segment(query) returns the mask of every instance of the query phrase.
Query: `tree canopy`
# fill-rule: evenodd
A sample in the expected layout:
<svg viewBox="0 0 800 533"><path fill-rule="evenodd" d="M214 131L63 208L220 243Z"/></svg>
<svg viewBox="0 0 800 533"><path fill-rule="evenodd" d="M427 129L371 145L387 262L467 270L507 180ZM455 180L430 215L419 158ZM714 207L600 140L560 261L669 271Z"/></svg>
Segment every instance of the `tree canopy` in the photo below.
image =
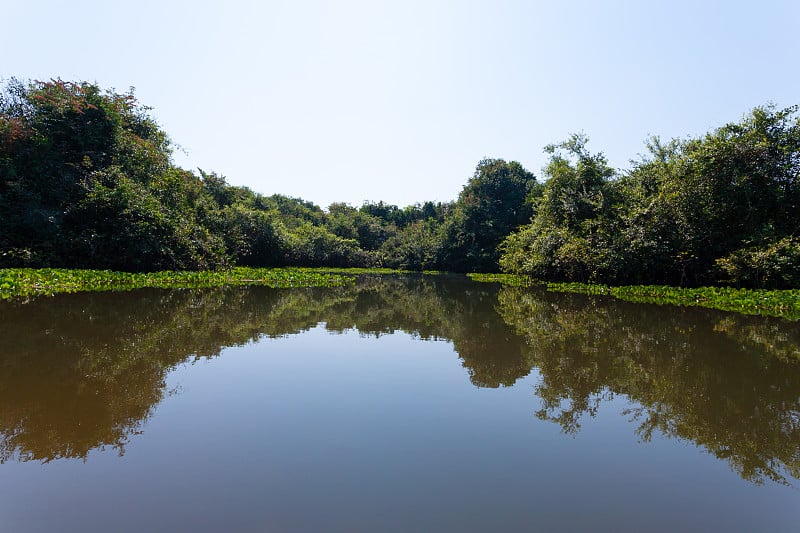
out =
<svg viewBox="0 0 800 533"><path fill-rule="evenodd" d="M303 199L277 195L268 196L230 184L218 173L181 169L172 162L172 142L133 93L101 89L96 84L58 80L25 82L12 79L0 92L0 266L107 268L128 271L222 268L231 265L373 266L484 272L503 270L549 280L615 283L732 284L758 287L800 287L800 124L798 108L757 107L742 119L697 138L664 141L655 137L647 141L648 153L626 170L611 168L602 153L590 152L585 134L545 148L550 155L541 183L518 162L483 158L454 202L427 202L401 207L380 201L353 206L337 202L325 209Z"/></svg>
<svg viewBox="0 0 800 533"><path fill-rule="evenodd" d="M506 271L529 274L546 279L616 283L662 283L688 285L727 283L759 287L797 287L800 282L800 120L797 106L782 110L769 106L755 109L738 123L730 123L700 138L665 142L655 137L648 142L649 153L627 171L618 173L608 168L601 154L589 154L583 138L574 138L562 145L573 157L567 161L555 150L546 172L547 179L532 222L509 236L503 244L502 266Z"/></svg>

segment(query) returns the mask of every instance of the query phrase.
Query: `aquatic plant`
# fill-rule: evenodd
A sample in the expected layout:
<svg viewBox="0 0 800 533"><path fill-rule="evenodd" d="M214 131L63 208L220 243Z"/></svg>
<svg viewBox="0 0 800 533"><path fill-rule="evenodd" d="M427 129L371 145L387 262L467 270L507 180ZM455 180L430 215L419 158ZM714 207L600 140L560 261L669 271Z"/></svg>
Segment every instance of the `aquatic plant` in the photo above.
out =
<svg viewBox="0 0 800 533"><path fill-rule="evenodd" d="M568 292L599 295L608 295L631 302L705 307L751 315L774 316L781 317L791 320L800 320L800 290L764 290L727 287L709 287L687 288L648 285L636 286L611 286L576 283L547 283L547 290L555 292Z"/></svg>
<svg viewBox="0 0 800 533"><path fill-rule="evenodd" d="M663 304L682 306L696 306L740 313L750 315L775 316L795 321L800 320L800 290L764 290L727 287L709 287L685 288L656 285L610 286L601 284L571 283L544 283L528 276L509 274L468 274L473 281L484 282L495 282L510 286L527 287L539 285L552 292L579 293L589 295L611 296L622 300L639 303Z"/></svg>
<svg viewBox="0 0 800 533"><path fill-rule="evenodd" d="M149 273L131 273L102 270L36 269L0 269L0 299L21 299L39 296L87 291L129 290L141 288L204 288L231 285L261 285L276 288L315 287L328 287L350 285L356 280L352 275L312 269L288 268L259 268L237 267L229 270L189 272L185 271L165 271Z"/></svg>
<svg viewBox="0 0 800 533"><path fill-rule="evenodd" d="M528 276L515 274L481 273L470 273L466 275L475 282L492 282L501 283L504 285L520 287L527 287L535 285L543 285L543 283Z"/></svg>

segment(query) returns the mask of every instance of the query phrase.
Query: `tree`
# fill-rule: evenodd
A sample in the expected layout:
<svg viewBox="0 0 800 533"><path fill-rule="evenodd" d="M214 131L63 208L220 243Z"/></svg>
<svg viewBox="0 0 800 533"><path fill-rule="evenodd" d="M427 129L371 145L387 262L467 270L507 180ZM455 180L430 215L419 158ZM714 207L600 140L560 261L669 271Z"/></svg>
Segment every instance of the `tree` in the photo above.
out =
<svg viewBox="0 0 800 533"><path fill-rule="evenodd" d="M650 155L637 164L625 180L632 194L623 226L630 264L639 263L648 278L671 283L704 284L722 281L755 285L785 286L792 283L780 270L788 271L797 263L789 239L800 231L800 122L797 107L779 110L770 106L755 109L738 123L728 124L700 138L672 142L665 145L655 138L649 143Z"/></svg>
<svg viewBox="0 0 800 533"><path fill-rule="evenodd" d="M120 176L145 186L169 169L170 151L168 138L147 115L147 108L139 105L133 94L103 93L97 85L56 80L25 84L13 79L0 97L0 201L0 262L10 265L24 263L34 266L56 265L85 266L70 255L69 237L64 228L65 218L77 205L91 201L103 179ZM108 188L122 182L115 178L101 186Z"/></svg>
<svg viewBox="0 0 800 533"><path fill-rule="evenodd" d="M368 251L376 251L392 235L397 231L396 226L364 211L355 208L343 203L333 203L328 210L328 226L333 233L341 237L356 240L362 249Z"/></svg>
<svg viewBox="0 0 800 533"><path fill-rule="evenodd" d="M552 156L545 170L546 180L539 196L534 199L534 215L531 223L520 231L507 237L501 246L502 256L500 263L504 270L532 275L546 279L557 278L580 281L595 281L613 274L614 265L611 238L614 226L614 203L617 196L611 180L615 173L602 154L592 154L586 149L587 137L574 134L570 139L558 145L551 145L545 148Z"/></svg>
<svg viewBox="0 0 800 533"><path fill-rule="evenodd" d="M64 216L63 241L66 246L60 255L71 263L90 268L107 268L125 271L141 271L187 269L211 269L224 264L224 249L222 240L194 221L190 214L168 208L144 185L128 178L113 166L109 171L96 175L84 198L69 208Z"/></svg>
<svg viewBox="0 0 800 533"><path fill-rule="evenodd" d="M517 162L506 162L501 159L483 159L478 165L473 176L464 187L452 211L445 220L440 262L447 269L459 271L493 271L497 269L499 256L498 246L507 235L529 220L532 213L531 204L527 200L538 189L534 175L527 171Z"/></svg>
<svg viewBox="0 0 800 533"><path fill-rule="evenodd" d="M441 244L440 226L432 218L424 221L417 221L400 230L386 241L381 249L386 266L409 270L428 270L437 268L437 260L438 250Z"/></svg>

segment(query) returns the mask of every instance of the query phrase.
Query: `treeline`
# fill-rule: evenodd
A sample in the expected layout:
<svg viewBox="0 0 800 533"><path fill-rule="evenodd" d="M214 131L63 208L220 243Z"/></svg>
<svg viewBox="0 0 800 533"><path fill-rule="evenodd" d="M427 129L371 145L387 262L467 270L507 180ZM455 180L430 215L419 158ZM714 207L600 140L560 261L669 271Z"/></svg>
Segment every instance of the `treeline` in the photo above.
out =
<svg viewBox="0 0 800 533"><path fill-rule="evenodd" d="M797 109L758 108L739 123L727 125L701 138L665 143L652 138L649 153L624 173L610 168L602 155L589 153L582 135L548 149L552 156L541 183L518 163L494 159L481 160L455 202L418 204L404 208L380 202L355 207L337 202L325 210L305 200L278 195L266 196L229 184L218 174L183 170L172 163L170 140L131 93L103 92L96 84L54 81L25 83L11 80L0 94L0 267L39 266L147 271L169 269L211 269L229 266L363 266L489 272L501 269L545 279L614 283L735 284L754 286L800 286L800 213L800 128Z"/></svg>
<svg viewBox="0 0 800 533"><path fill-rule="evenodd" d="M589 153L584 136L574 136L565 143L547 148L552 154L541 195L534 201L535 213L530 223L508 237L502 244L501 268L509 272L527 274L543 279L628 284L657 283L680 285L734 284L747 286L784 288L800 286L800 119L797 106L788 109L756 108L739 123L728 124L700 138L664 143L654 137L648 144L649 153L623 173L610 168L602 154Z"/></svg>

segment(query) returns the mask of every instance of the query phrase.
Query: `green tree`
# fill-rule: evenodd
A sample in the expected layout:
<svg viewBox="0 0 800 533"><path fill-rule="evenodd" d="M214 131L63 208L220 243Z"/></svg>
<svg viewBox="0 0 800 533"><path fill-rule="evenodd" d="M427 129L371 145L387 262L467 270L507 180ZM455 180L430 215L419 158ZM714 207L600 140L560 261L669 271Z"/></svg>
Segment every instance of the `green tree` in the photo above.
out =
<svg viewBox="0 0 800 533"><path fill-rule="evenodd" d="M385 242L381 250L386 266L403 269L418 271L437 268L437 258L441 241L440 225L433 218L425 221L417 221L403 228Z"/></svg>
<svg viewBox="0 0 800 533"><path fill-rule="evenodd" d="M396 226L366 212L343 203L333 203L328 210L328 226L333 233L341 237L358 241L359 245L363 250L372 251L377 250L386 240L391 235L397 231Z"/></svg>
<svg viewBox="0 0 800 533"><path fill-rule="evenodd" d="M197 193L198 179L190 173L174 168L170 162L171 151L168 137L147 114L148 109L138 103L133 93L102 92L97 85L54 80L47 82L22 83L12 80L0 97L0 264L10 265L94 267L142 270L165 268L207 268L221 264L224 256L220 240L199 223L191 194Z"/></svg>
<svg viewBox="0 0 800 533"><path fill-rule="evenodd" d="M656 138L649 143L650 155L633 168L626 180L633 193L623 226L631 264L639 263L651 279L679 284L699 284L723 281L754 285L785 286L793 282L775 269L790 269L797 261L785 239L797 234L800 227L800 121L797 107L779 110L769 106L755 109L740 122L728 124L702 137L663 145Z"/></svg>
<svg viewBox="0 0 800 533"><path fill-rule="evenodd" d="M182 216L181 212L168 209L146 186L127 177L113 167L106 172L97 174L85 197L69 208L64 219L63 241L69 248L62 255L83 266L93 268L107 268L126 271L139 271L181 269L207 269L220 266L225 255L221 239L210 234L207 229Z"/></svg>
<svg viewBox="0 0 800 533"><path fill-rule="evenodd" d="M445 268L457 271L497 271L499 255L498 246L506 236L523 224L529 221L532 213L531 204L527 201L537 188L535 177L516 162L507 162L501 159L487 159L480 161L473 176L464 187L453 209L444 222L443 239L440 262Z"/></svg>
<svg viewBox="0 0 800 533"><path fill-rule="evenodd" d="M279 266L287 263L289 253L287 241L288 237L285 229L281 223L277 220L274 212L249 208L240 203L224 207L221 212L222 226L227 250L236 264L247 266Z"/></svg>
<svg viewBox="0 0 800 533"><path fill-rule="evenodd" d="M360 249L356 240L342 238L330 232L323 226L317 226L307 223L290 231L288 235L289 253L289 259L292 264L303 266L327 266L340 267L363 266L366 261L366 254Z"/></svg>
<svg viewBox="0 0 800 533"><path fill-rule="evenodd" d="M592 154L586 149L587 138L582 135L574 135L564 143L545 147L552 157L545 171L546 180L539 196L534 199L534 215L531 223L520 231L507 237L501 247L503 255L500 261L502 268L507 271L527 274L546 279L557 278L581 281L595 281L612 275L615 267L612 243L615 221L614 205L618 196L611 180L615 175L602 154Z"/></svg>

